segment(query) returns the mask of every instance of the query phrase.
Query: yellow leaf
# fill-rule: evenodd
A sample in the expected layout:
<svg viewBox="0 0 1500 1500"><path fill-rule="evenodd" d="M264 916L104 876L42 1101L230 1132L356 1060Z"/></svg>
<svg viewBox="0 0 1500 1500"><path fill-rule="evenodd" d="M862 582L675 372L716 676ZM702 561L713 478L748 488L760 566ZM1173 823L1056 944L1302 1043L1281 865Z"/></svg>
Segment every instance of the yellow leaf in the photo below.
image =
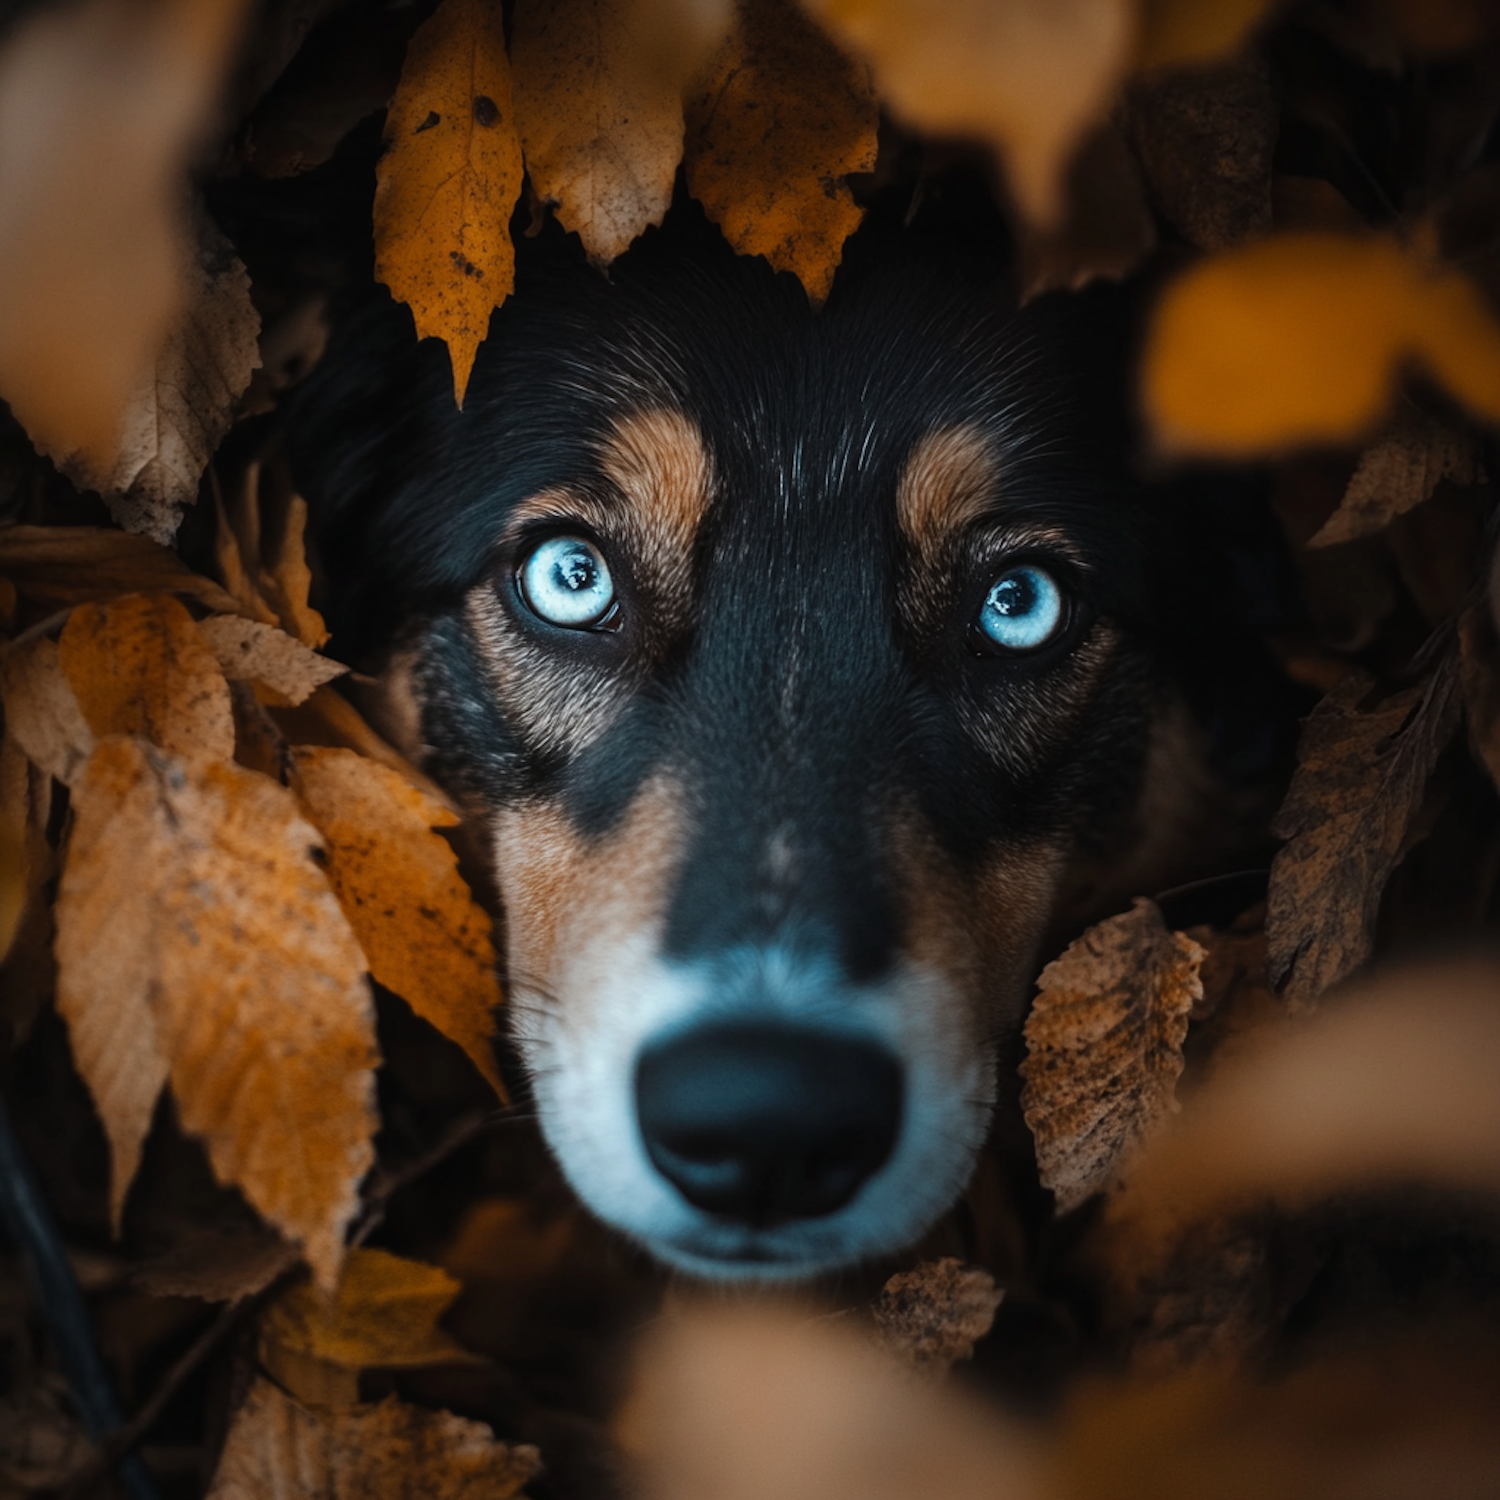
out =
<svg viewBox="0 0 1500 1500"><path fill-rule="evenodd" d="M0 693L4 697L6 729L34 763L63 783L71 785L94 750L96 738L61 667L58 644L44 637L7 648L0 656Z"/></svg>
<svg viewBox="0 0 1500 1500"><path fill-rule="evenodd" d="M363 948L374 978L407 1001L413 1010L461 1046L496 1092L505 1095L493 1053L494 1011L501 1001L490 922L458 873L456 854L434 828L456 826L458 818L390 769L345 749L302 747L293 751L294 785L307 814L328 842L328 877Z"/></svg>
<svg viewBox="0 0 1500 1500"><path fill-rule="evenodd" d="M660 223L669 205L683 146L682 80L660 65L643 41L651 34L652 8L638 0L517 0L513 33L516 113L528 172L539 196L557 205L557 217L565 228L578 232L591 261L603 267L620 255L647 226Z"/></svg>
<svg viewBox="0 0 1500 1500"><path fill-rule="evenodd" d="M1162 298L1149 335L1143 373L1145 407L1163 447L1175 452L1249 456L1304 443L1349 441L1372 427L1387 410L1402 363L1414 359L1480 415L1500 422L1500 328L1475 286L1455 270L1429 270L1389 238L1310 232L1287 234L1208 259L1181 277Z"/></svg>
<svg viewBox="0 0 1500 1500"><path fill-rule="evenodd" d="M383 1250L362 1248L350 1252L335 1296L330 1300L309 1284L293 1286L273 1303L260 1327L263 1340L287 1350L354 1370L369 1368L411 1368L475 1358L437 1325L463 1287L439 1267L399 1257Z"/></svg>
<svg viewBox="0 0 1500 1500"><path fill-rule="evenodd" d="M542 1466L535 1447L498 1443L486 1425L408 1405L391 1396L381 1403L330 1410L311 1409L291 1399L266 1379L258 1378L234 1417L207 1500L384 1500L513 1500Z"/></svg>
<svg viewBox="0 0 1500 1500"><path fill-rule="evenodd" d="M372 1161L374 1026L362 955L312 854L321 844L285 787L231 764L181 762L139 741L116 737L103 741L73 791L74 829L57 901L58 1005L69 1026L76 1060L104 1120L112 1145L112 1199L117 1219L163 1077L168 1071L183 1126L204 1138L217 1177L238 1187L263 1218L302 1246L322 1286L334 1287L343 1256L343 1229L357 1207L356 1187Z"/></svg>
<svg viewBox="0 0 1500 1500"><path fill-rule="evenodd" d="M210 579L191 571L172 550L146 537L104 528L66 526L54 527L16 526L0 528L0 574L14 581L22 597L54 609L96 599L111 599L125 593L158 591L188 595L215 610L236 611L238 602Z"/></svg>
<svg viewBox="0 0 1500 1500"><path fill-rule="evenodd" d="M289 705L300 704L320 686L347 672L348 667L314 652L281 630L234 615L220 615L201 622L198 630L216 658L224 676L230 681L255 681L263 684Z"/></svg>
<svg viewBox="0 0 1500 1500"><path fill-rule="evenodd" d="M143 735L161 748L188 759L230 759L234 748L233 722L227 684L215 658L183 606L169 595L131 595L108 604L85 604L73 612L59 640L59 661L89 725L96 735Z"/></svg>
<svg viewBox="0 0 1500 1500"><path fill-rule="evenodd" d="M1041 1181L1055 1193L1059 1210L1066 1212L1115 1180L1127 1154L1173 1109L1190 1009L1203 992L1198 970L1206 952L1186 935L1168 930L1155 903L1140 897L1129 912L1094 925L1045 968L1038 980L1039 993L1024 1029L1027 1051L1021 1100L1035 1142Z"/></svg>
<svg viewBox="0 0 1500 1500"><path fill-rule="evenodd" d="M123 413L186 293L178 268L191 257L181 209L188 163L214 99L246 5L243 0L166 0L145 7L132 0L87 0L82 4L36 10L7 38L0 69L0 390L35 443L55 454L113 451Z"/></svg>
<svg viewBox="0 0 1500 1500"><path fill-rule="evenodd" d="M478 346L487 335L491 313L509 296L514 284L514 254L508 225L523 179L500 6L492 0L445 0L412 38L385 127L386 153L378 163L374 218L377 278L412 308L418 337L442 337L449 347L457 403L461 408Z"/></svg>
<svg viewBox="0 0 1500 1500"><path fill-rule="evenodd" d="M933 133L979 137L998 151L1021 210L1040 227L1051 227L1062 209L1062 175L1079 138L1106 113L1129 56L1133 18L1129 0L804 0L807 9L826 25L836 39L870 60L881 97L913 125Z"/></svg>
<svg viewBox="0 0 1500 1500"><path fill-rule="evenodd" d="M843 57L790 0L742 0L733 29L688 102L685 165L687 186L739 254L763 255L776 270L796 273L814 303L827 298L845 241L863 218L844 178L874 167L877 145L878 107L866 67Z"/></svg>

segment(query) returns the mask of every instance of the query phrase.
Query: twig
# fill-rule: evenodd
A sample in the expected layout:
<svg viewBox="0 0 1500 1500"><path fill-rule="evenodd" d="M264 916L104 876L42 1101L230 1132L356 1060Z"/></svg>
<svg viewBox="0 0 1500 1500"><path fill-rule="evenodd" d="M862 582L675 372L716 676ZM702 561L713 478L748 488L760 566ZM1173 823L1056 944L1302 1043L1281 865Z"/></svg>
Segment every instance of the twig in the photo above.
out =
<svg viewBox="0 0 1500 1500"><path fill-rule="evenodd" d="M60 1488L59 1500L82 1500L129 1456L146 1436L183 1385L238 1326L273 1295L298 1268L295 1264L258 1292L226 1306L192 1345L180 1356L145 1403L127 1423L114 1429L92 1457Z"/></svg>
<svg viewBox="0 0 1500 1500"><path fill-rule="evenodd" d="M361 1246L382 1221L385 1205L397 1191L422 1177L462 1146L491 1126L509 1117L507 1109L491 1109L473 1111L456 1121L430 1149L397 1169L379 1171L372 1179L364 1194L364 1206L348 1240L351 1248Z"/></svg>
<svg viewBox="0 0 1500 1500"><path fill-rule="evenodd" d="M81 1290L61 1244L61 1240L16 1137L4 1101L0 1099L0 1214L26 1268L37 1309L52 1335L70 1392L87 1432L102 1443L122 1421L119 1403L97 1346ZM156 1488L139 1457L132 1456L119 1465L120 1479L131 1500L158 1500Z"/></svg>

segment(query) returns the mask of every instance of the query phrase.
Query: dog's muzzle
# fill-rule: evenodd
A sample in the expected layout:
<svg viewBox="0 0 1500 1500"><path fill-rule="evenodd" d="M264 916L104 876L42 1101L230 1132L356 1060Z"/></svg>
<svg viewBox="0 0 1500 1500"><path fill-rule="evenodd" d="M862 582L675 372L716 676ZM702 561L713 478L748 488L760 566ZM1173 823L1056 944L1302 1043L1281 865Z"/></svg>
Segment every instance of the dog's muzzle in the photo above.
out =
<svg viewBox="0 0 1500 1500"><path fill-rule="evenodd" d="M635 1102L641 1136L651 1163L692 1206L725 1222L763 1229L795 1220L820 1218L842 1209L889 1158L901 1125L904 1089L902 1067L884 1047L867 1040L773 1022L701 1025L644 1051L635 1074Z"/></svg>

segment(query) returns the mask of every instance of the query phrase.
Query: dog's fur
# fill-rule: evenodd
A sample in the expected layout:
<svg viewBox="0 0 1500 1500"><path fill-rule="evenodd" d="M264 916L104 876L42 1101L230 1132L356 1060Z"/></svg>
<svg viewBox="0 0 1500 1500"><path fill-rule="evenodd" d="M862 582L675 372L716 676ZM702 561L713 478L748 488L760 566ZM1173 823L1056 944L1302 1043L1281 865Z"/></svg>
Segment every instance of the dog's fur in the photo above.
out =
<svg viewBox="0 0 1500 1500"><path fill-rule="evenodd" d="M332 573L335 645L388 650L392 694L412 706L408 743L484 829L503 903L512 1024L550 1144L582 1198L602 1217L671 1262L714 1275L803 1273L897 1248L916 1237L962 1190L997 1097L996 1038L1019 1023L1042 937L1078 861L1131 839L1161 728L1196 692L1197 723L1216 712L1192 658L1224 650L1224 578L1193 551L1183 508L1136 481L1129 463L1128 310L1109 292L1045 300L1016 315L981 278L904 259L845 277L822 313L758 261L637 254L608 283L587 269L527 283L496 319L461 413L454 411L446 358L388 304L348 320L323 366L293 400L287 441ZM707 1017L804 1021L886 1043L906 1069L905 1115L892 1157L844 1209L824 1216L750 1228L692 1208L650 1164L634 1120L631 1079L644 1044ZM617 630L562 631L527 616L514 577L524 546L550 529L587 533L605 550L622 602ZM1039 654L1009 658L975 652L971 626L988 586L1014 560L1042 560L1073 597L1069 628Z"/></svg>

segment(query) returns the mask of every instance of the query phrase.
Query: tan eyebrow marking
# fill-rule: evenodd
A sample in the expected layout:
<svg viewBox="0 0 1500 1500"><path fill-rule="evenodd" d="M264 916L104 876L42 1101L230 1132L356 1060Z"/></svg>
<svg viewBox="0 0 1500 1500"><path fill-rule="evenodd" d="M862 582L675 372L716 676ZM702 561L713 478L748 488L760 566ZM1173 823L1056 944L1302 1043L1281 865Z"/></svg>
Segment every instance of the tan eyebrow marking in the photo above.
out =
<svg viewBox="0 0 1500 1500"><path fill-rule="evenodd" d="M976 427L959 425L928 433L913 448L897 486L897 514L901 527L924 561L934 560L948 538L985 513L993 502L1000 464L986 435Z"/></svg>

